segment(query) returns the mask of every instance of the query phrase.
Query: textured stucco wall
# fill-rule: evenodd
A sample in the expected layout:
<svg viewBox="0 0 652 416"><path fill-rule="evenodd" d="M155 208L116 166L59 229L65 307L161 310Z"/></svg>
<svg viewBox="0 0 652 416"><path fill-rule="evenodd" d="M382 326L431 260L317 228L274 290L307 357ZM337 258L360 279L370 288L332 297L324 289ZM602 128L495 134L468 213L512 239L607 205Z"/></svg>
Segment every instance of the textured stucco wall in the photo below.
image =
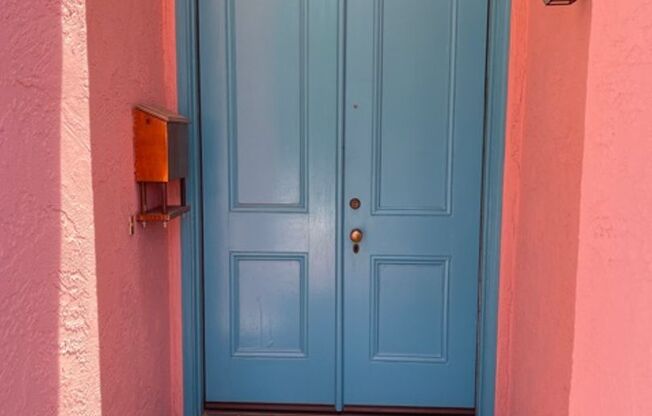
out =
<svg viewBox="0 0 652 416"><path fill-rule="evenodd" d="M61 0L3 1L0 17L0 176L2 183L0 198L0 298L0 414L81 415L155 415L180 414L179 345L178 299L178 249L168 242L178 243L178 228L150 227L130 238L126 220L137 208L133 171L131 106L141 101L175 106L172 0Z"/></svg>
<svg viewBox="0 0 652 416"><path fill-rule="evenodd" d="M505 186L498 389L497 415L619 415L634 416L652 414L652 244L652 162L652 13L652 0L613 2L581 0L572 6L546 9L537 1L515 1L513 14L508 143Z"/></svg>
<svg viewBox="0 0 652 416"><path fill-rule="evenodd" d="M127 234L127 218L136 210L137 202L133 174L131 106L141 101L175 107L174 66L169 54L175 49L166 24L171 20L173 1L86 0L88 31L90 124L93 167L94 208L96 229L95 238L97 257L101 382L103 415L164 415L179 411L179 407L173 408L171 402L179 404L178 396L171 386L175 373L171 371L172 352L171 341L172 318L170 285L178 276L169 266L169 252L179 247L168 246L168 239L179 231L175 228L164 229L161 225L151 225L146 229L139 228L133 238Z"/></svg>
<svg viewBox="0 0 652 416"><path fill-rule="evenodd" d="M0 13L0 129L0 213L0 284L0 401L3 415L35 414L56 415L59 399L59 358L62 354L58 346L59 323L59 298L63 283L60 271L61 245L61 230L66 218L60 197L61 175L60 169L61 79L62 56L60 7L57 1L42 1L37 8L34 3L21 0L3 1Z"/></svg>
<svg viewBox="0 0 652 416"><path fill-rule="evenodd" d="M652 415L652 0L632 0L613 2L596 0L593 4L587 93L586 134L584 143L579 257L578 262L574 361L570 403L572 416L595 415L611 415L634 416Z"/></svg>
<svg viewBox="0 0 652 416"><path fill-rule="evenodd" d="M166 230L153 226L129 238L125 220L137 207L132 171L130 106L143 100L175 106L173 0L30 0L4 0L0 20L0 226L0 414L85 415L160 415L181 413L178 223ZM581 0L572 7L544 8L539 1L514 0L513 15L502 266L497 415L652 415L652 336L652 238L651 200L652 103L652 1L596 2Z"/></svg>
<svg viewBox="0 0 652 416"><path fill-rule="evenodd" d="M568 413L574 331L575 288L577 263L580 192L588 46L591 11L590 0L582 0L570 7L545 7L540 0L513 1L509 94L504 198L501 290L500 295L497 397L497 416L561 416Z"/></svg>

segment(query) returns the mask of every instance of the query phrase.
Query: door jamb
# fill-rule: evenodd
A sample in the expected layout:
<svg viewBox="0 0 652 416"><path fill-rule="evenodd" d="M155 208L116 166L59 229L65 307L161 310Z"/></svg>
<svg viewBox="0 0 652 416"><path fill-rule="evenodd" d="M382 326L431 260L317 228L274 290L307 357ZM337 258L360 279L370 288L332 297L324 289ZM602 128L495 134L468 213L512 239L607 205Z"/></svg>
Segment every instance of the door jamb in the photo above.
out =
<svg viewBox="0 0 652 416"><path fill-rule="evenodd" d="M200 125L198 29L197 0L174 0L175 6L176 49L177 65L177 89L178 111L187 116L190 121L189 136L189 174L186 180L186 196L192 210L182 218L181 229L181 289L182 329L183 416L199 416L203 414L204 396L203 283L203 238L202 167Z"/></svg>
<svg viewBox="0 0 652 416"><path fill-rule="evenodd" d="M493 416L495 408L499 296L503 184L508 82L510 32L511 0L490 0L487 45L485 112L482 207L479 319L478 344L478 359L476 381L476 416Z"/></svg>
<svg viewBox="0 0 652 416"><path fill-rule="evenodd" d="M481 242L479 322L476 412L478 416L494 416L495 392L498 302L499 292L503 175L505 141L511 0L489 0L489 12L485 120L485 141L482 204L482 231ZM189 162L190 174L187 183L187 196L192 209L182 220L181 231L182 257L182 284L183 384L184 416L198 416L203 413L204 393L203 305L202 182L200 121L197 0L175 0L177 69L177 87L179 112L186 115L191 121Z"/></svg>

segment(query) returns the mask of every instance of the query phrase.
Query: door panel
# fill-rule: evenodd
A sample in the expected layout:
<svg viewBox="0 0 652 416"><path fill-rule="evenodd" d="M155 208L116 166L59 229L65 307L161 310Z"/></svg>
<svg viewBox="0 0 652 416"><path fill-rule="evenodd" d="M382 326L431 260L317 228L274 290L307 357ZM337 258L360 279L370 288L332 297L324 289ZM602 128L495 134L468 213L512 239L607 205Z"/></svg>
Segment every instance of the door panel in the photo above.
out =
<svg viewBox="0 0 652 416"><path fill-rule="evenodd" d="M395 362L425 362L440 363L445 362L447 355L447 331L448 259L443 257L439 258L376 256L372 256L371 261L371 356L372 360Z"/></svg>
<svg viewBox="0 0 652 416"><path fill-rule="evenodd" d="M345 170L345 198L360 198L363 206L357 210L345 208L345 231L360 228L365 234L356 255L351 242L344 243L344 405L424 406L474 408L482 150L487 1L475 0L350 0L347 6Z"/></svg>
<svg viewBox="0 0 652 416"><path fill-rule="evenodd" d="M225 402L332 404L335 399L335 239L337 120L337 36L338 12L336 2L296 0L203 0L199 2L200 31L202 131L203 136L206 382L206 401Z"/></svg>
<svg viewBox="0 0 652 416"><path fill-rule="evenodd" d="M227 47L230 80L227 85L233 103L232 130L229 136L231 156L231 188L232 208L237 210L246 209L265 212L290 209L305 211L307 181L305 180L307 139L307 108L304 104L308 93L304 82L308 79L307 50L307 19L305 15L306 7L297 0L283 1L248 0L243 2L233 1L229 29L230 43Z"/></svg>

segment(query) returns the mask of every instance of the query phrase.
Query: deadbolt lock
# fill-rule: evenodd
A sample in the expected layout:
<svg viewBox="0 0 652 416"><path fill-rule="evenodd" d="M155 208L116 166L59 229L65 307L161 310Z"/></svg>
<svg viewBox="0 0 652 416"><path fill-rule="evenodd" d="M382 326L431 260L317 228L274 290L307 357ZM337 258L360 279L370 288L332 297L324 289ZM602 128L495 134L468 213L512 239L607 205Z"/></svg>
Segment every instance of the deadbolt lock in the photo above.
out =
<svg viewBox="0 0 652 416"><path fill-rule="evenodd" d="M360 208L361 204L361 203L360 199L356 198L352 198L349 204L352 209L356 210Z"/></svg>

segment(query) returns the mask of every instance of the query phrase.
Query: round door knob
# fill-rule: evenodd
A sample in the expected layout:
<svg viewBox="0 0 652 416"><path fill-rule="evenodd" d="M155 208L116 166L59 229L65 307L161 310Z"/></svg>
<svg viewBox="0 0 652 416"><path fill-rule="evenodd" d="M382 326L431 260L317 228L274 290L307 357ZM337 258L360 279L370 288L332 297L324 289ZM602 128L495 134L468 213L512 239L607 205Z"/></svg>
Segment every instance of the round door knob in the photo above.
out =
<svg viewBox="0 0 652 416"><path fill-rule="evenodd" d="M358 243L362 241L363 237L363 232L359 229L355 228L357 229L353 229L350 234L350 240L355 243Z"/></svg>

